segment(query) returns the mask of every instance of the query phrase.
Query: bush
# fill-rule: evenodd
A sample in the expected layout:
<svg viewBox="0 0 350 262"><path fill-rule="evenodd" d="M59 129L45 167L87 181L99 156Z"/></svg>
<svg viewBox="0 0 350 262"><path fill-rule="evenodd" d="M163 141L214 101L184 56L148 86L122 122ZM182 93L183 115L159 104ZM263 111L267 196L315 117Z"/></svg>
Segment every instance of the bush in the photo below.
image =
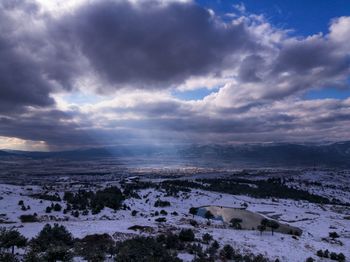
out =
<svg viewBox="0 0 350 262"><path fill-rule="evenodd" d="M60 202L61 200L60 196L57 194L53 195L45 194L35 194L31 195L31 197L41 199L43 200L54 201Z"/></svg>
<svg viewBox="0 0 350 262"><path fill-rule="evenodd" d="M346 260L346 258L344 254L343 253L339 253L338 256L338 261L342 262Z"/></svg>
<svg viewBox="0 0 350 262"><path fill-rule="evenodd" d="M191 230L193 229L182 229L179 234L179 239L182 241L187 242L191 242L195 240L195 236L193 231Z"/></svg>
<svg viewBox="0 0 350 262"><path fill-rule="evenodd" d="M205 233L202 238L205 243L207 244L213 239L212 235L208 234L209 233Z"/></svg>
<svg viewBox="0 0 350 262"><path fill-rule="evenodd" d="M19 262L19 261L14 254L6 253L0 253L0 261L3 262Z"/></svg>
<svg viewBox="0 0 350 262"><path fill-rule="evenodd" d="M49 261L47 262L53 261L57 261L68 262L72 261L73 255L69 247L62 245L55 246L51 245L46 251L43 256L44 261Z"/></svg>
<svg viewBox="0 0 350 262"><path fill-rule="evenodd" d="M165 217L160 217L154 220L157 222L162 223L167 221Z"/></svg>
<svg viewBox="0 0 350 262"><path fill-rule="evenodd" d="M230 221L230 226L234 228L235 229L242 229L241 222L242 224L242 219L238 218L232 218Z"/></svg>
<svg viewBox="0 0 350 262"><path fill-rule="evenodd" d="M22 223L27 223L38 222L37 216L33 215L22 215L19 217Z"/></svg>
<svg viewBox="0 0 350 262"><path fill-rule="evenodd" d="M77 210L73 211L72 210L71 215L77 218L79 217L79 211Z"/></svg>
<svg viewBox="0 0 350 262"><path fill-rule="evenodd" d="M330 255L330 259L333 260L338 260L338 256L335 252L331 252Z"/></svg>
<svg viewBox="0 0 350 262"><path fill-rule="evenodd" d="M171 206L170 202L168 201L163 201L159 199L155 202L154 207L166 207Z"/></svg>
<svg viewBox="0 0 350 262"><path fill-rule="evenodd" d="M73 245L73 238L70 232L62 225L54 224L54 226L49 225L51 224L46 224L36 237L31 241L31 245L32 249L41 252L45 252L49 249L53 247L61 246L66 247L72 247ZM62 252L60 251L58 250L58 252ZM51 252L53 251L52 249Z"/></svg>
<svg viewBox="0 0 350 262"><path fill-rule="evenodd" d="M45 212L47 213L51 213L51 209L52 210L50 206L48 206L47 208L46 206Z"/></svg>
<svg viewBox="0 0 350 262"><path fill-rule="evenodd" d="M81 256L88 261L92 261L96 262L101 261L105 261L106 254L113 254L114 252L114 244L115 244L111 236L107 234L95 234L93 235L88 235L86 236L82 239L78 240L75 246L75 250L77 254Z"/></svg>
<svg viewBox="0 0 350 262"><path fill-rule="evenodd" d="M193 215L193 218L195 214L196 215L198 211L198 208L192 207L189 209L189 213Z"/></svg>
<svg viewBox="0 0 350 262"><path fill-rule="evenodd" d="M329 232L329 237L333 239L338 238L339 238L339 236L337 232Z"/></svg>
<svg viewBox="0 0 350 262"><path fill-rule="evenodd" d="M221 251L220 254L223 258L228 259L233 259L233 258L235 254L234 255L234 250L231 245L225 245Z"/></svg>
<svg viewBox="0 0 350 262"><path fill-rule="evenodd" d="M316 255L320 257L324 257L324 254L322 250L318 250L316 253Z"/></svg>
<svg viewBox="0 0 350 262"><path fill-rule="evenodd" d="M7 229L3 227L1 227L0 230L0 250L3 249L7 249L12 248L12 255L14 252L14 247L22 247L26 246L27 240L27 239L16 230L12 229Z"/></svg>
<svg viewBox="0 0 350 262"><path fill-rule="evenodd" d="M195 220L190 219L192 220L189 221L191 226L196 227L198 226L198 222Z"/></svg>
<svg viewBox="0 0 350 262"><path fill-rule="evenodd" d="M179 250L183 250L184 248L184 244L180 241L178 236L172 233L168 233L170 234L162 234L157 237L157 242L161 243L168 249Z"/></svg>
<svg viewBox="0 0 350 262"><path fill-rule="evenodd" d="M148 237L138 237L136 238L127 240L119 244L117 247L118 252L116 258L116 262L128 262L151 261L159 261L176 262L180 262L181 260L177 258L175 254L173 254L166 249L161 243L157 242L154 238Z"/></svg>
<svg viewBox="0 0 350 262"><path fill-rule="evenodd" d="M61 211L62 208L60 204L56 203L53 208L53 210L57 212Z"/></svg>
<svg viewBox="0 0 350 262"><path fill-rule="evenodd" d="M204 216L205 218L209 220L214 218L214 216L209 210L207 211L206 212Z"/></svg>
<svg viewBox="0 0 350 262"><path fill-rule="evenodd" d="M91 206L94 210L99 212L101 210L105 207L112 208L110 209L116 210L121 208L122 203L124 199L124 197L122 193L118 187L110 187L96 192L95 196L91 199Z"/></svg>

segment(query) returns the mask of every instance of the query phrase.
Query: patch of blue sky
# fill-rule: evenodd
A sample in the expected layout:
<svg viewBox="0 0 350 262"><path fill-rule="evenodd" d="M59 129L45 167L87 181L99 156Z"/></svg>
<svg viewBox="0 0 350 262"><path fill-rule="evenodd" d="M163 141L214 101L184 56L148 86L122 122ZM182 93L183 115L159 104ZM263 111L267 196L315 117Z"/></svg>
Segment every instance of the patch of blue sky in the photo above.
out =
<svg viewBox="0 0 350 262"><path fill-rule="evenodd" d="M318 89L308 91L304 96L304 99L310 100L327 99L346 99L350 97L350 89L341 89L331 88L332 87L328 88Z"/></svg>
<svg viewBox="0 0 350 262"><path fill-rule="evenodd" d="M94 104L102 101L105 99L101 96L100 96L92 94L88 94L76 92L75 92L65 95L64 96L64 100L69 103L72 104L82 105L83 104Z"/></svg>
<svg viewBox="0 0 350 262"><path fill-rule="evenodd" d="M223 15L227 13L240 13L234 6L243 4L245 7L248 13L262 14L276 27L286 29L293 29L295 35L309 36L321 32L325 34L328 33L328 28L331 20L337 17L346 16L350 14L350 0L322 0L318 1L314 0L266 0L262 1L256 0L195 0L200 5L213 10L219 15Z"/></svg>
<svg viewBox="0 0 350 262"><path fill-rule="evenodd" d="M213 93L218 91L219 87L215 87L217 88L210 88L212 89L205 88L201 88L193 90L188 90L184 91L176 90L172 92L172 96L173 96L179 99L187 101L196 100L201 100L205 97Z"/></svg>

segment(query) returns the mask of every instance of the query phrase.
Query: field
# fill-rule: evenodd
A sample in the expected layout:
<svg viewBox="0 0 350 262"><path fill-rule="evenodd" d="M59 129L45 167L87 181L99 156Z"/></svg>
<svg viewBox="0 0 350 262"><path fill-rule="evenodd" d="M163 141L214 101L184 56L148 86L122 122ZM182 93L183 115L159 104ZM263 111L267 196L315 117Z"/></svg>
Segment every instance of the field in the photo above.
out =
<svg viewBox="0 0 350 262"><path fill-rule="evenodd" d="M350 259L350 193L348 186L349 173L345 171L329 170L287 170L268 169L260 170L221 172L218 178L211 172L175 175L158 173L154 174L147 172L131 176L88 176L84 182L83 176L58 176L48 179L44 177L32 184L21 185L21 180L12 179L11 183L7 182L0 184L0 222L2 227L16 229L28 239L36 237L46 223L63 225L77 238L83 238L88 235L108 233L116 241L121 241L138 236L156 236L160 234L178 233L183 229L190 229L194 232L196 239L200 239L208 232L221 246L230 245L241 254L261 254L270 261L304 261L308 258L320 259L316 254L318 250L328 250L337 254L342 253ZM277 229L273 234L269 228L259 231L255 226L251 228L248 217L240 216L242 227L234 228L227 219L206 218L197 214L190 214L188 210L204 206L212 206L207 209L217 216L214 206L235 208L259 218L266 218L301 230L302 234ZM84 207L74 204L74 196L80 192L103 192L105 188L120 188L123 195L120 206L111 207L88 204ZM293 199L273 196L259 197L252 195L250 189L264 185L260 181L281 187L291 188L305 192L311 196L310 201L303 199ZM245 185L235 194L220 191L213 183L221 178L239 185ZM192 261L197 256L186 249L177 251L177 257L184 261ZM16 251L20 257L25 251L19 247ZM32 221L25 221L23 214L35 219ZM204 250L209 244L198 241ZM81 257L75 255L74 260L81 261ZM336 236L330 236L330 232L337 232ZM248 184L248 192L242 191ZM322 203L323 199L329 199L328 203ZM255 218L254 225L260 222ZM97 194L90 199L97 199ZM57 203L61 208L54 208ZM314 198L315 195L323 198Z"/></svg>

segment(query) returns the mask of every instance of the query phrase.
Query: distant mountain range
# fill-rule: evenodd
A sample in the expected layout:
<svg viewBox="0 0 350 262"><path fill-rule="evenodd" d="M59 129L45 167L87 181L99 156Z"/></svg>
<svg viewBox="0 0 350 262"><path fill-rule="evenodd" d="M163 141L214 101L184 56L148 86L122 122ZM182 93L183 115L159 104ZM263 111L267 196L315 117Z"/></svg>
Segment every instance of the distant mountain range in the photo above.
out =
<svg viewBox="0 0 350 262"><path fill-rule="evenodd" d="M45 158L84 159L111 157L152 157L165 158L169 157L187 159L211 161L240 162L257 164L264 164L292 166L314 166L345 167L350 168L350 141L325 144L290 144L286 143L268 144L223 145L210 145L146 146L125 146L85 149L56 152L37 152L6 150L0 150L0 158L32 158L36 159Z"/></svg>

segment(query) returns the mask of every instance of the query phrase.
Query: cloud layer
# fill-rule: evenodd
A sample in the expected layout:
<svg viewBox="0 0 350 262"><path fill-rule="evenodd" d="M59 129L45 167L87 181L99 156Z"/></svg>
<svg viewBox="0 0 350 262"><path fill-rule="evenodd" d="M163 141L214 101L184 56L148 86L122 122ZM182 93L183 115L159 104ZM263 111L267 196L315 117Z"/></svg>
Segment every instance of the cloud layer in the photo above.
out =
<svg viewBox="0 0 350 262"><path fill-rule="evenodd" d="M39 1L15 1L5 0L0 3L0 136L42 142L52 149L125 143L217 143L345 140L350 138L346 127L350 124L350 99L305 100L305 94L311 90L327 88L349 89L350 63L350 17L340 17L330 21L329 33L307 36L292 36L289 31L276 28L261 15L249 13L243 8L230 18L220 16L191 1L118 1L114 0L92 1L76 1L60 10L53 0L50 6L45 6ZM201 88L213 89L212 93L196 100L182 100L173 95L173 91L182 92ZM78 101L76 93L88 97L87 101Z"/></svg>

